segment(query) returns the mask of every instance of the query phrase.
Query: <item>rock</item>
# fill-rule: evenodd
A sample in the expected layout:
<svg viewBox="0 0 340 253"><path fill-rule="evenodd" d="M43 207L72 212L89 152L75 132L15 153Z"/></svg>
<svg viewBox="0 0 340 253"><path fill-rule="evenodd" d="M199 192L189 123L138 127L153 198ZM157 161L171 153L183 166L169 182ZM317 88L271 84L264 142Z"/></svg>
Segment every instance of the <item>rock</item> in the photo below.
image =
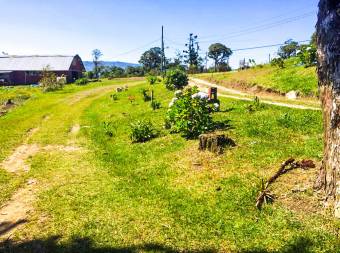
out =
<svg viewBox="0 0 340 253"><path fill-rule="evenodd" d="M285 95L287 99L293 100L297 99L298 93L296 91L292 90L293 91L290 91Z"/></svg>

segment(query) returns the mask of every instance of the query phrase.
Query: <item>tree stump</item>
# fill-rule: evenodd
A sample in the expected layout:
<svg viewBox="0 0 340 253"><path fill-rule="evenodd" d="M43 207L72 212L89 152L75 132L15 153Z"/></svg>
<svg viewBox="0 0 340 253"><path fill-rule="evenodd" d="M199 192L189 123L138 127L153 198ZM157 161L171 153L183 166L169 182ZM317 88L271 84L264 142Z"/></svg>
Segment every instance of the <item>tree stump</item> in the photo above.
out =
<svg viewBox="0 0 340 253"><path fill-rule="evenodd" d="M223 134L216 134L212 133L214 134L201 134L199 137L199 150L202 151L207 150L214 153L218 154L222 154L223 153L226 146L228 146L232 147L236 146L235 142L231 139L227 137Z"/></svg>

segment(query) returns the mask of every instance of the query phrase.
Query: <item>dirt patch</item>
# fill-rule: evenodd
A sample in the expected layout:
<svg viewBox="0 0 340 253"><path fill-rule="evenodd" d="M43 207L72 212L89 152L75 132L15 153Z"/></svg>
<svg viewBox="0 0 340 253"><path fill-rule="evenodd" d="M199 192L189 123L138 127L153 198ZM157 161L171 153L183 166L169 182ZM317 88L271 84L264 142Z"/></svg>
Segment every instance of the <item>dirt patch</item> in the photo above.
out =
<svg viewBox="0 0 340 253"><path fill-rule="evenodd" d="M30 169L30 165L26 164L26 160L30 157L37 153L39 150L39 146L36 144L23 144L15 149L13 153L6 159L2 162L2 167L7 171L13 173L17 173L20 171L27 171Z"/></svg>
<svg viewBox="0 0 340 253"><path fill-rule="evenodd" d="M26 223L28 219L29 214L33 211L33 207L32 203L33 203L36 197L35 186L37 182L33 179L30 179L27 183L26 187L19 189L6 204L0 210L0 238L7 238L20 226Z"/></svg>
<svg viewBox="0 0 340 253"><path fill-rule="evenodd" d="M70 133L73 134L77 134L80 130L80 126L81 125L77 124L71 127L73 128L70 129Z"/></svg>
<svg viewBox="0 0 340 253"><path fill-rule="evenodd" d="M4 169L9 172L14 173L18 173L22 171L26 172L30 170L30 165L26 163L26 160L33 156L41 150L46 151L54 151L73 152L81 150L81 148L76 146L51 145L49 145L42 147L36 144L23 144L15 149L13 153L6 159L1 164Z"/></svg>

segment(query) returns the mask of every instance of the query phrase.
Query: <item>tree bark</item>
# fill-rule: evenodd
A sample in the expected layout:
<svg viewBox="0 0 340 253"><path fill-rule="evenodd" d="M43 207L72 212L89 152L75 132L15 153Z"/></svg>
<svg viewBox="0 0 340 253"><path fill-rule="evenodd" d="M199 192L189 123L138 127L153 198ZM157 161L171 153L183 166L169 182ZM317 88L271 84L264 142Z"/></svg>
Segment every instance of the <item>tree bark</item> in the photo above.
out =
<svg viewBox="0 0 340 253"><path fill-rule="evenodd" d="M339 0L320 0L319 5L318 21L316 26L317 30L318 56L318 64L317 69L319 81L319 89L323 112L324 132L324 153L322 165L320 169L319 175L315 184L315 188L325 191L327 201L335 201L335 216L340 218L340 4Z"/></svg>

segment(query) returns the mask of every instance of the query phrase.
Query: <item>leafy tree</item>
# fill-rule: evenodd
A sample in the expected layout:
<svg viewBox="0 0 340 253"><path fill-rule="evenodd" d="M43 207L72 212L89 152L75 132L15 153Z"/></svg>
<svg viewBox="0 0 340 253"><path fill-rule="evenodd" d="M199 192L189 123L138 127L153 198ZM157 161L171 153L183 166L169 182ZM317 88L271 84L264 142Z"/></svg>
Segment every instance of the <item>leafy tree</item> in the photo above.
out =
<svg viewBox="0 0 340 253"><path fill-rule="evenodd" d="M124 77L125 75L125 70L123 68L115 66L107 66L106 68L105 66L101 72L101 75L106 78L115 78Z"/></svg>
<svg viewBox="0 0 340 253"><path fill-rule="evenodd" d="M189 72L194 73L198 71L202 62L202 58L200 57L199 56L199 49L200 51L198 40L198 36L197 35L193 35L193 33L190 33L189 36L189 43L185 44L185 45L188 49L183 51L184 55L184 62L189 65Z"/></svg>
<svg viewBox="0 0 340 253"><path fill-rule="evenodd" d="M222 64L226 63L232 53L232 50L224 45L220 43L214 43L209 46L208 57L214 60L215 66L215 71L217 71L219 65Z"/></svg>
<svg viewBox="0 0 340 253"><path fill-rule="evenodd" d="M134 67L133 66L129 66L125 69L125 73L127 77L144 76L144 70L142 66L138 66Z"/></svg>
<svg viewBox="0 0 340 253"><path fill-rule="evenodd" d="M98 78L101 70L100 65L100 58L103 54L102 53L99 49L94 49L92 52L94 68L93 70L95 79L96 78Z"/></svg>
<svg viewBox="0 0 340 253"><path fill-rule="evenodd" d="M284 59L287 59L291 57L296 56L297 51L299 46L298 43L298 42L292 40L292 39L288 39L290 40L285 41L283 46L280 47L278 53L279 56Z"/></svg>
<svg viewBox="0 0 340 253"><path fill-rule="evenodd" d="M154 47L144 52L141 57L139 61L140 65L141 63L143 67L146 72L150 72L151 71L156 73L160 73L159 72L161 68L162 58L162 52L161 48L157 47Z"/></svg>

